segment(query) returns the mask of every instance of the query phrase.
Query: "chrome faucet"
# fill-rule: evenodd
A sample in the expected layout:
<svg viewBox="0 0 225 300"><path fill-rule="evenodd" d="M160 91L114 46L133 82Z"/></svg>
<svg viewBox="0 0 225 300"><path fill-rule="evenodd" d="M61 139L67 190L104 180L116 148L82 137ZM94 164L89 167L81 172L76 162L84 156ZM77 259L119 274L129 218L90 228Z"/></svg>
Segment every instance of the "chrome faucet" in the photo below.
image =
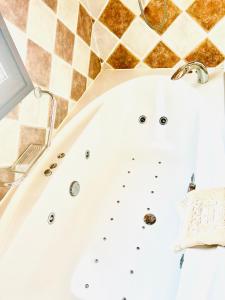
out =
<svg viewBox="0 0 225 300"><path fill-rule="evenodd" d="M171 79L173 80L177 80L184 76L184 75L188 73L192 73L192 70L195 70L198 76L198 82L202 84L207 83L209 79L209 77L207 69L204 64L201 63L196 61L193 61L182 66L172 75Z"/></svg>

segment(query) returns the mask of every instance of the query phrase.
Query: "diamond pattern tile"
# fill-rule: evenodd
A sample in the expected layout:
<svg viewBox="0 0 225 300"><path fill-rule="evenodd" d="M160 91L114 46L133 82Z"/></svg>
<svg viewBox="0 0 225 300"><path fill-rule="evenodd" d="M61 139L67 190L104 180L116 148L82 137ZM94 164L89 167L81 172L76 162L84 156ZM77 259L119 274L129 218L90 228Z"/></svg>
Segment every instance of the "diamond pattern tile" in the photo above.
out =
<svg viewBox="0 0 225 300"><path fill-rule="evenodd" d="M174 66L180 59L177 55L162 42L160 42L149 54L145 59L144 61L149 67L154 68L170 68Z"/></svg>
<svg viewBox="0 0 225 300"><path fill-rule="evenodd" d="M145 14L146 17L148 21L154 28L158 34L163 34L178 16L181 12L181 11L171 0L167 0L167 8L166 6L167 14L167 20L163 26L159 28L159 24L161 24L164 17L164 0L151 0L144 10Z"/></svg>
<svg viewBox="0 0 225 300"><path fill-rule="evenodd" d="M179 56L184 57L197 46L206 38L207 34L188 14L184 13L184 14L180 15L170 26L163 36L163 40L170 48L176 52Z"/></svg>
<svg viewBox="0 0 225 300"><path fill-rule="evenodd" d="M209 30L224 16L225 16L225 0L195 0L193 4L187 9L187 11L204 29L208 31Z"/></svg>
<svg viewBox="0 0 225 300"><path fill-rule="evenodd" d="M221 63L224 59L224 56L217 48L209 39L206 39L192 52L186 57L186 60L190 62L191 61L196 61L194 60L201 62L208 67L214 67Z"/></svg>
<svg viewBox="0 0 225 300"><path fill-rule="evenodd" d="M100 20L104 25L108 27L108 29L112 31L113 33L119 37L121 37L128 28L135 16L120 0L109 0L109 2L102 14L100 18Z"/></svg>
<svg viewBox="0 0 225 300"><path fill-rule="evenodd" d="M80 4L78 21L77 28L77 32L80 37L89 45L90 45L91 39L92 29L93 21L92 17L88 14L87 10Z"/></svg>
<svg viewBox="0 0 225 300"><path fill-rule="evenodd" d="M107 61L107 63L111 65L113 68L118 69L129 69L133 68L138 64L139 60L127 49L121 44L115 49L115 50L112 55L111 55Z"/></svg>

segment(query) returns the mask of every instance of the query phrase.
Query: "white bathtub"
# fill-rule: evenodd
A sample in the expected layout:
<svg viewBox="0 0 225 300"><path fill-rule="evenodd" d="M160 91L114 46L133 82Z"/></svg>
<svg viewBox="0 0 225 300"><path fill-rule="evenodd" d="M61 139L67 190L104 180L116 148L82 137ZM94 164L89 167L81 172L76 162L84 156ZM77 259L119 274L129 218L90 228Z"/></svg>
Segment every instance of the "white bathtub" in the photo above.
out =
<svg viewBox="0 0 225 300"><path fill-rule="evenodd" d="M199 117L204 102L212 96L210 86L213 79L203 87L188 79L171 82L168 71L162 76L155 71L151 74L127 81L98 97L72 118L59 133L52 146L39 161L26 179L17 190L2 214L0 225L0 300L71 300L148 300L174 300L179 284L181 254L175 254L173 249L176 239L179 224L176 208L178 202L185 197L192 173L195 171L199 136ZM70 196L70 186L73 181L79 182L80 192L76 197ZM146 225L143 220L145 214L155 214L156 224ZM55 161L58 165L49 177L44 176L44 171ZM48 216L54 212L54 221L49 225ZM160 117L166 117L168 122L164 125L160 124ZM147 117L144 123L139 122L140 115ZM66 153L65 157L61 159L56 158L59 153ZM86 158L86 150L90 151L90 157Z"/></svg>

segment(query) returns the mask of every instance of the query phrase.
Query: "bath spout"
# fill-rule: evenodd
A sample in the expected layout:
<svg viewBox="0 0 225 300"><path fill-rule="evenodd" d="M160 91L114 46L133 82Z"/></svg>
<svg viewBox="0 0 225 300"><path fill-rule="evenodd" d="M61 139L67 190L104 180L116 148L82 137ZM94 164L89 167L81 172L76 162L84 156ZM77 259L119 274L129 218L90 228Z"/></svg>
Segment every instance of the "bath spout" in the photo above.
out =
<svg viewBox="0 0 225 300"><path fill-rule="evenodd" d="M199 62L195 61L186 64L182 66L172 75L171 79L173 80L177 80L181 78L186 74L191 73L192 70L195 70L198 76L198 82L202 84L207 83L209 79L209 77L207 69L204 64L203 64Z"/></svg>

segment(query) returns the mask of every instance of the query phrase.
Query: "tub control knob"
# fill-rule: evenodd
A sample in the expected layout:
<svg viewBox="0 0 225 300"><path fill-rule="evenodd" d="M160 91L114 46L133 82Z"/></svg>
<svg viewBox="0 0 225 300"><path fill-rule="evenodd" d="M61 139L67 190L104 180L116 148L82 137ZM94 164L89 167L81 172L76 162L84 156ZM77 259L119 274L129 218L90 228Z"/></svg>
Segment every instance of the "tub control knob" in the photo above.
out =
<svg viewBox="0 0 225 300"><path fill-rule="evenodd" d="M156 217L152 214L146 214L144 217L144 222L149 225L153 225L156 221Z"/></svg>

